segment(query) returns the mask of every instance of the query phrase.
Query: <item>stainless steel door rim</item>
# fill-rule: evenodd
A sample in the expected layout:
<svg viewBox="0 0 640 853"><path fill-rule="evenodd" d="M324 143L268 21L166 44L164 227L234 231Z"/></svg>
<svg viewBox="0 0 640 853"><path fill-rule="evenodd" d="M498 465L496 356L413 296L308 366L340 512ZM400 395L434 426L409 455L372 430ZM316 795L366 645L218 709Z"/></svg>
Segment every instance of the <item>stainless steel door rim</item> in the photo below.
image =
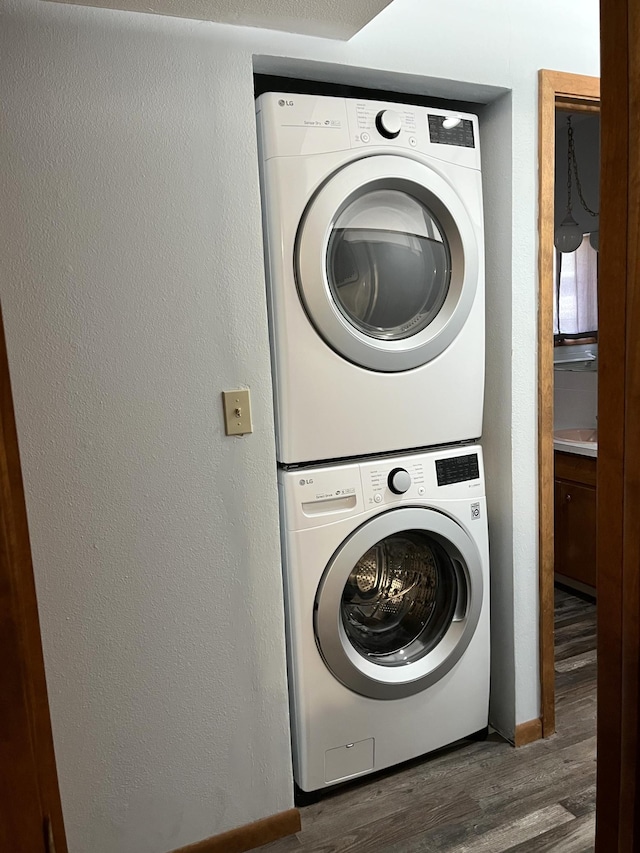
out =
<svg viewBox="0 0 640 853"><path fill-rule="evenodd" d="M474 542L459 524L443 513L429 507L402 507L384 512L367 521L347 538L334 554L323 575L316 596L314 615L315 636L321 654L331 673L347 687L362 695L377 699L393 699L415 694L434 684L454 667L468 646L478 624L484 596L484 586L480 554ZM421 657L401 665L386 666L366 657L356 648L345 631L342 616L343 592L354 567L362 557L385 538L409 532L423 533L438 543L451 559L457 575L457 594L451 610L450 620L438 642Z"/></svg>
<svg viewBox="0 0 640 853"><path fill-rule="evenodd" d="M418 367L435 358L448 347L459 333L469 315L478 287L479 258L474 229L468 213L458 194L444 178L425 164L409 158L395 155L374 155L345 165L322 186L310 201L298 230L295 253L297 287L307 314L318 332L329 345L345 358L367 369L382 372L404 371ZM451 264L451 274L446 298L437 314L423 329L417 322L417 333L388 339L367 334L349 319L337 304L328 279L328 256L330 240L342 213L351 205L367 196L385 190L401 193L423 206L434 218L446 241Z"/></svg>

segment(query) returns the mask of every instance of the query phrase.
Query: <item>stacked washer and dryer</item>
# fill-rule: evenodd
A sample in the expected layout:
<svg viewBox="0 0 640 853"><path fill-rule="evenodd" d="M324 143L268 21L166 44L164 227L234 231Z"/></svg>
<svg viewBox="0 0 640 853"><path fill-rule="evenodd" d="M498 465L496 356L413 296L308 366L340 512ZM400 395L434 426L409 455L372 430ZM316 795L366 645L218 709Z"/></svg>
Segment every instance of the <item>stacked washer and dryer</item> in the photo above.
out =
<svg viewBox="0 0 640 853"><path fill-rule="evenodd" d="M484 240L478 123L476 116L430 108L333 97L268 93L258 99L257 108L279 476L294 778L301 791L313 792L421 755L487 728L489 681L489 564L486 502L481 448L475 443L481 435L484 387Z"/></svg>

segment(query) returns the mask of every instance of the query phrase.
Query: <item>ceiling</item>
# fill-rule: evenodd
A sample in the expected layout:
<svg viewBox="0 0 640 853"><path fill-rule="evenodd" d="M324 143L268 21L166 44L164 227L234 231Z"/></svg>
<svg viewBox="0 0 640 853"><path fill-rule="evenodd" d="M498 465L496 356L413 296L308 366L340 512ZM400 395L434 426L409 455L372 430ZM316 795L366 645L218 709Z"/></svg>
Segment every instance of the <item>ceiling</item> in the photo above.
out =
<svg viewBox="0 0 640 853"><path fill-rule="evenodd" d="M263 0L80 0L55 0L74 4L211 21L228 24L256 27L321 37L348 40L374 18L391 0L304 0L274 0L270 3Z"/></svg>

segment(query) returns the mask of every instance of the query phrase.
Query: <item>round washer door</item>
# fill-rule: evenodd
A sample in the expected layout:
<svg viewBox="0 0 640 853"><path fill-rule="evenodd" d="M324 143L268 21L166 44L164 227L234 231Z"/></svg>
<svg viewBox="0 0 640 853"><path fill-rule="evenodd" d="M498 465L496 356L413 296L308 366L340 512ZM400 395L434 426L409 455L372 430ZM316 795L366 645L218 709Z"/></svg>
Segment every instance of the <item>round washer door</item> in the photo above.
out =
<svg viewBox="0 0 640 853"><path fill-rule="evenodd" d="M312 198L302 219L296 240L296 275L299 292L308 317L324 340L344 358L365 368L380 372L396 372L416 368L435 358L451 344L467 320L478 288L479 259L474 227L464 205L450 183L426 165L405 157L379 154L356 161L336 172Z"/></svg>
<svg viewBox="0 0 640 853"><path fill-rule="evenodd" d="M449 517L433 509L408 507L390 510L364 523L335 552L322 577L316 596L314 615L316 642L325 663L335 677L354 692L376 699L394 699L418 693L444 677L460 659L472 638L479 620L484 593L481 558L476 545L463 528Z"/></svg>

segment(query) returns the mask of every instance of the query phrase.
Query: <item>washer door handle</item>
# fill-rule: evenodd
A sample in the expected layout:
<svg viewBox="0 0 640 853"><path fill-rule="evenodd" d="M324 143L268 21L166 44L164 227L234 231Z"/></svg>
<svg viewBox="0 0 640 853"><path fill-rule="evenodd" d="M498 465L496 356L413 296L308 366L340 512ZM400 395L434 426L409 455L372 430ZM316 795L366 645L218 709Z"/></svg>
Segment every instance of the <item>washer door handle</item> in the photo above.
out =
<svg viewBox="0 0 640 853"><path fill-rule="evenodd" d="M463 621L467 618L468 602L468 589L465 571L461 563L455 559L452 560L455 570L457 585L457 596L456 605L452 622L458 622Z"/></svg>

